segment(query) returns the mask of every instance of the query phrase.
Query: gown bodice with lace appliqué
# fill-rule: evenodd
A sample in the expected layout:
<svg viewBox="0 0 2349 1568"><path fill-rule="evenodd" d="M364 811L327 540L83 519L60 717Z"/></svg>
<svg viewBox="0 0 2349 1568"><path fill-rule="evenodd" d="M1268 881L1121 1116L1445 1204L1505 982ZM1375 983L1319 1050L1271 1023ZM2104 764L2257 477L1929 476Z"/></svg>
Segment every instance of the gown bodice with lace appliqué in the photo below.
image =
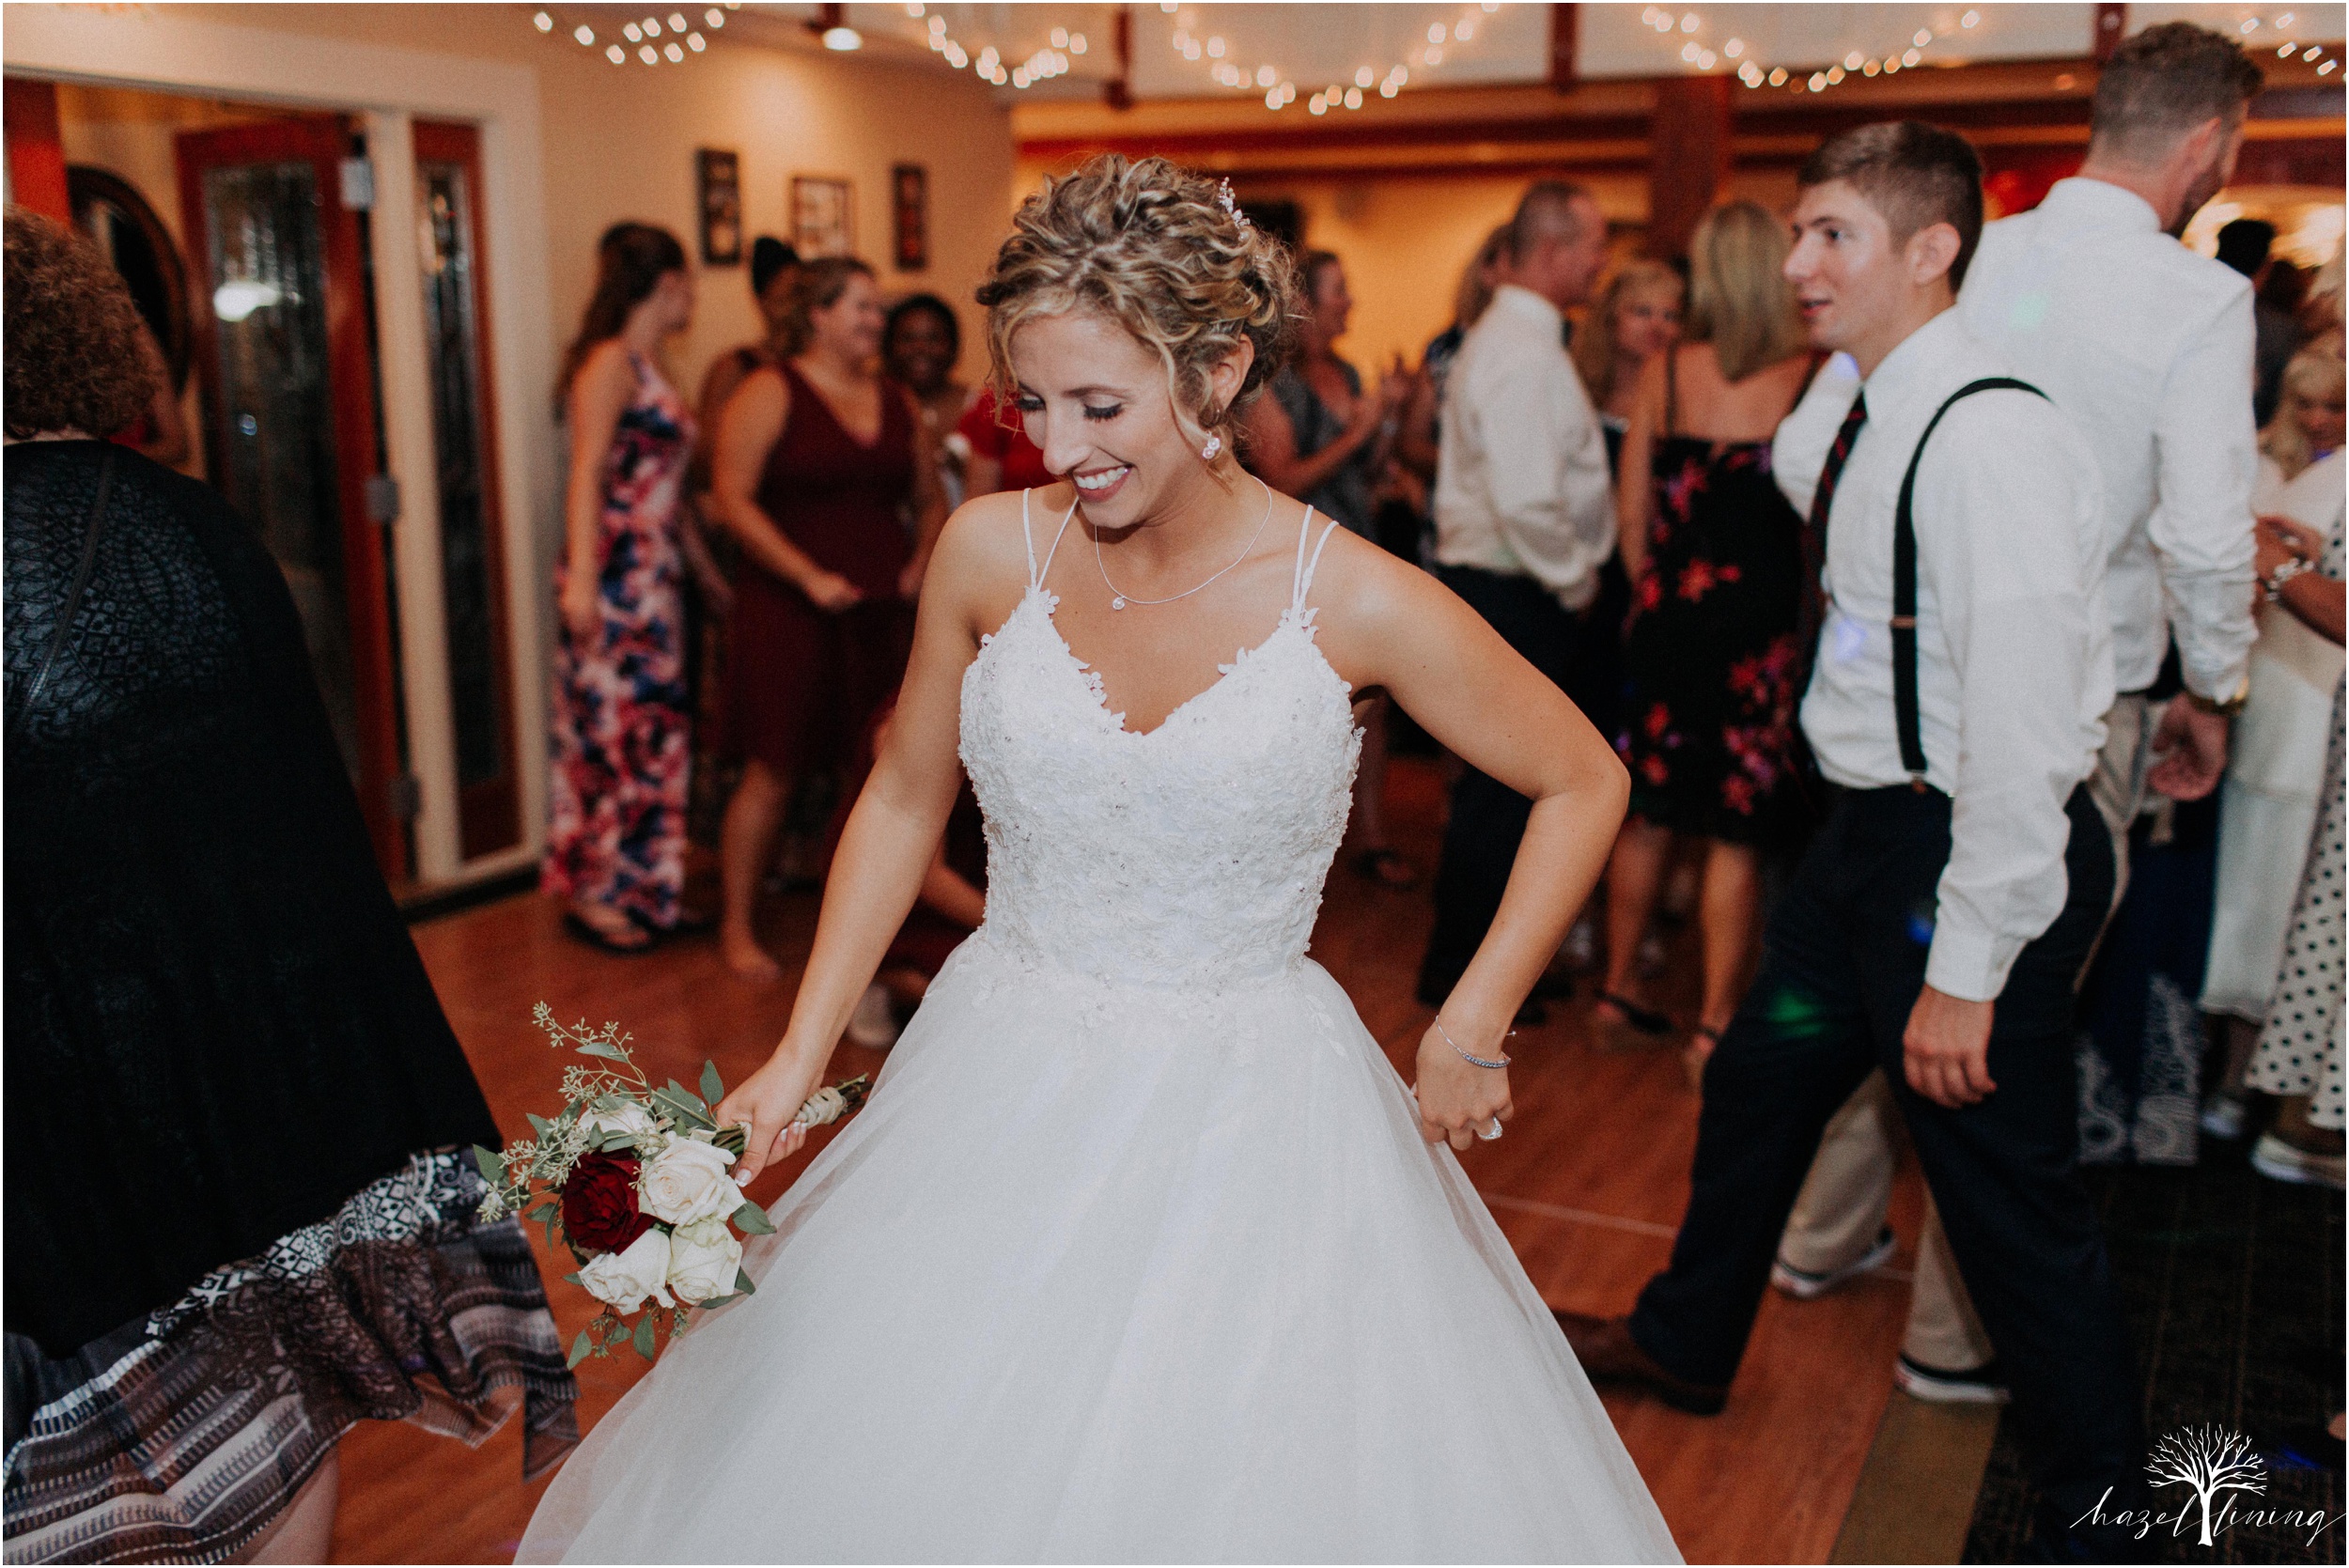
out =
<svg viewBox="0 0 2349 1568"><path fill-rule="evenodd" d="M1019 605L967 668L962 686L961 754L988 823L988 876L985 937L1007 955L1081 980L1207 994L1286 975L1303 962L1329 866L1345 831L1361 743L1346 687L1317 648L1305 595L1329 529L1310 513L1301 528L1291 602L1264 642L1238 653L1214 684L1179 706L1156 730L1135 733L1108 706L1099 676L1077 660L1050 618L1056 604L1031 552L1031 583Z"/></svg>

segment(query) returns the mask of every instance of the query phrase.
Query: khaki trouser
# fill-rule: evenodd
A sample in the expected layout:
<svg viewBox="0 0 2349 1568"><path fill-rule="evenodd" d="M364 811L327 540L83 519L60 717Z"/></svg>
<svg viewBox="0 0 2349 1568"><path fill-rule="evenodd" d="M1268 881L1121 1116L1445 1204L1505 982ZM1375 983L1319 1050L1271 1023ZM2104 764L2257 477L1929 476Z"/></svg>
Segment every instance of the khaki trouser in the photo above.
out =
<svg viewBox="0 0 2349 1568"><path fill-rule="evenodd" d="M1846 1266L1865 1253L1884 1226L1893 1176L1898 1110L1881 1072L1867 1079L1829 1124L1781 1240L1781 1255L1792 1267L1824 1274ZM1902 1352L1925 1366L1945 1371L1969 1371L1987 1364L1995 1355L1955 1267L1929 1192L1918 1243L1911 1308ZM2108 738L2089 782L2091 795L2112 835L2116 874L2112 906L2116 909L2126 882L2128 833L2142 800L2153 719L2143 696L2123 695L2107 715Z"/></svg>

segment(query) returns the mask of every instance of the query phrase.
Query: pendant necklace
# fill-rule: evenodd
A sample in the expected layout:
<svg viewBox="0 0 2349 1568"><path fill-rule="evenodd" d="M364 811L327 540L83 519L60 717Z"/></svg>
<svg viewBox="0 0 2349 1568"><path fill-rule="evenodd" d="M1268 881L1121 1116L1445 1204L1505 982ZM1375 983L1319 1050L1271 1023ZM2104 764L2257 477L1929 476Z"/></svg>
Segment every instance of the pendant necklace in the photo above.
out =
<svg viewBox="0 0 2349 1568"><path fill-rule="evenodd" d="M1194 587L1178 594L1157 599L1132 598L1119 591L1108 577L1097 531L1095 535L1097 565L1104 583L1112 595L1111 604L1113 611L1121 611L1129 605L1155 606L1173 602L1201 591L1247 559L1268 522L1273 502L1273 493L1260 478L1259 483L1266 495L1265 511L1256 530L1238 556Z"/></svg>

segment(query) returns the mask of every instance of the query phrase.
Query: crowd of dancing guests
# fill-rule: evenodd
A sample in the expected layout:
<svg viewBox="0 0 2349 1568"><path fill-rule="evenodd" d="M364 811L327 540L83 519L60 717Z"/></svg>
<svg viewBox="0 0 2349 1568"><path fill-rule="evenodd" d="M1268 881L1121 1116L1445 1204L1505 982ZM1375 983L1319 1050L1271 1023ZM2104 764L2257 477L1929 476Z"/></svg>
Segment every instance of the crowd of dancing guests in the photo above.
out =
<svg viewBox="0 0 2349 1568"><path fill-rule="evenodd" d="M1821 586L1826 534L1810 491L1784 470L1799 401L1844 396L1857 371L1804 332L1784 217L1746 200L1716 207L1672 259L1617 255L1596 203L1577 186L1540 182L1462 267L1452 322L1420 356L1366 376L1343 351L1355 305L1341 256L1302 250L1297 348L1245 422L1242 458L1267 483L1433 570L1570 693L1616 745L1633 779L1633 804L1600 891L1523 1017L1588 978L1594 1035L1610 1049L1676 1044L1695 1086L1749 990L1766 902L1837 792L1799 716L1815 659L1849 649ZM751 979L778 974L753 921L763 888L824 850L823 815L851 795L902 675L924 563L947 513L969 497L1049 483L1041 455L962 361L958 312L932 293L888 300L866 264L757 241L748 271L763 334L711 360L692 410L661 370L662 344L690 324L694 282L673 235L630 223L611 229L559 395L570 456L558 600L552 810L544 879L578 937L618 954L714 924L728 966ZM2308 999L2338 982L2337 893L2301 880L2336 821L2341 516L2340 262L2316 274L2271 253L2274 228L2246 218L2221 231L2217 263L2141 236L2142 213L2207 191L2152 192L2150 169L2218 160L2232 134L2180 140L2179 95L2239 117L2249 68L2186 27L2149 32L2101 100L2099 152L2024 221L2098 241L2118 289L2191 304L2174 357L2204 390L2250 377L2242 411L2133 404L2093 388L2082 418L2106 473L2118 681L2099 809L2142 873L2118 909L2081 1008L2098 1048L2081 1122L2092 1157L2191 1158L2192 1135L2243 1136L2251 1089L2280 1098L2254 1159L2280 1179L2341 1182L2338 1016ZM1375 692L1356 706L1366 740L1344 866L1371 884L1404 892L1433 874L1436 919L1418 990L1439 1003L1494 917L1525 815L1522 798L1471 770L1455 771L1439 865L1415 866L1392 845L1384 814L1388 705ZM698 751L727 779L714 908L686 901L687 769ZM1781 1282L1838 1278L1885 1251L1879 1220L1790 1231ZM967 930L981 910L985 862L974 834L916 918ZM1692 917L1698 988L1689 1016L1675 1017L1656 991L1666 928ZM921 986L918 964L875 988L851 1032L883 1045ZM2096 364L2108 309L2031 333ZM1885 1121L1870 1089L1828 1136L1831 1153ZM1994 343L2002 328L1986 280L1963 295L1969 326Z"/></svg>

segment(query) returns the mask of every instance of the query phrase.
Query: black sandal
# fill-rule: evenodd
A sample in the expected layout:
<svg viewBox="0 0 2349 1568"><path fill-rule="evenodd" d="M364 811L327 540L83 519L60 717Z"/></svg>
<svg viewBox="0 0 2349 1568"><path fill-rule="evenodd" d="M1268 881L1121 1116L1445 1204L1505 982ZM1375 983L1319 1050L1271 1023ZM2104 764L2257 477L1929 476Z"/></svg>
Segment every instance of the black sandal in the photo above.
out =
<svg viewBox="0 0 2349 1568"><path fill-rule="evenodd" d="M635 926L639 939L632 942L618 939L614 935L600 928L572 910L566 909L562 924L568 934L613 955L634 956L648 953L655 945L655 939Z"/></svg>
<svg viewBox="0 0 2349 1568"><path fill-rule="evenodd" d="M1611 1019L1595 1012L1593 1017L1602 1049L1616 1051L1647 1047L1671 1032L1672 1024L1668 1017L1610 991L1602 991L1597 1002L1614 1009L1621 1018Z"/></svg>

